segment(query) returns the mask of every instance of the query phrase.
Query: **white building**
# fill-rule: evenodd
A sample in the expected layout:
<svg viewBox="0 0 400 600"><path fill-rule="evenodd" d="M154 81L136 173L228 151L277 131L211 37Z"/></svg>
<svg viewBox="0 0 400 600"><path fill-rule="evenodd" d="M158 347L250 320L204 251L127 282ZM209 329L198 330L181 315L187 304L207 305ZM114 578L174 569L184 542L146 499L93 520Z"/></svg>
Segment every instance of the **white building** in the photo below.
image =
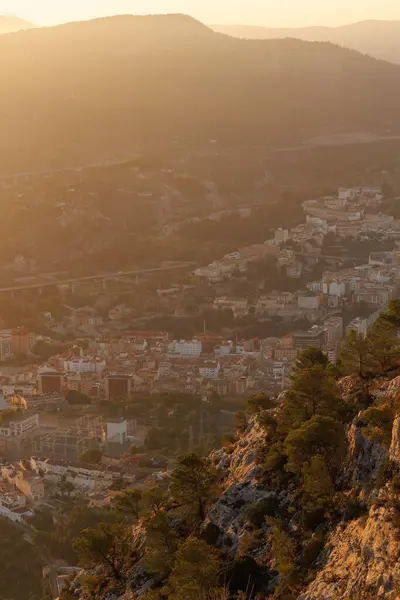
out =
<svg viewBox="0 0 400 600"><path fill-rule="evenodd" d="M338 192L338 198L342 200L352 200L356 198L357 194L357 189L355 188L349 188L339 187Z"/></svg>
<svg viewBox="0 0 400 600"><path fill-rule="evenodd" d="M65 372L80 373L89 372L100 373L104 372L106 368L106 364L105 360L102 360L95 357L79 357L65 360L63 368Z"/></svg>
<svg viewBox="0 0 400 600"><path fill-rule="evenodd" d="M220 365L218 362L214 361L205 361L203 365L199 367L199 372L202 377L209 379L216 379L219 377L220 371Z"/></svg>
<svg viewBox="0 0 400 600"><path fill-rule="evenodd" d="M114 421L107 421L105 425L105 433L106 441L121 444L125 443L127 438L128 424L126 420L121 419Z"/></svg>
<svg viewBox="0 0 400 600"><path fill-rule="evenodd" d="M175 340L171 342L167 345L167 350L168 354L175 355L193 357L199 357L202 352L202 341L194 339L189 341L183 340L179 341Z"/></svg>
<svg viewBox="0 0 400 600"><path fill-rule="evenodd" d="M8 424L0 427L0 436L11 437L22 437L32 432L39 427L39 414L34 415L19 419L15 418L15 420L10 419Z"/></svg>
<svg viewBox="0 0 400 600"><path fill-rule="evenodd" d="M275 232L274 237L274 241L278 244L286 242L290 237L289 230L281 228L278 228Z"/></svg>

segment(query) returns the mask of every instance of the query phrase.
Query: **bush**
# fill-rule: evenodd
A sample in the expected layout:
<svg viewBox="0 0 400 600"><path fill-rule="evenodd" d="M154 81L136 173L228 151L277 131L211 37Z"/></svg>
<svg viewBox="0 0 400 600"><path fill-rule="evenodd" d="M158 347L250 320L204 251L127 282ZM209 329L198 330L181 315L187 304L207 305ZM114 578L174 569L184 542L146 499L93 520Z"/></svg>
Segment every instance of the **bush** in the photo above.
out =
<svg viewBox="0 0 400 600"><path fill-rule="evenodd" d="M378 441L389 446L391 439L394 414L392 408L388 403L381 406L373 406L367 409L362 415L362 420L366 423L366 427L362 431L364 436L368 439L374 441Z"/></svg>
<svg viewBox="0 0 400 600"><path fill-rule="evenodd" d="M302 514L302 518L301 516L303 526L307 529L314 531L317 527L323 523L325 519L325 507L318 507L314 509L303 509Z"/></svg>
<svg viewBox="0 0 400 600"><path fill-rule="evenodd" d="M377 473L376 482L379 487L383 487L393 476L393 464L389 459L383 461L380 466Z"/></svg>
<svg viewBox="0 0 400 600"><path fill-rule="evenodd" d="M247 403L247 411L251 414L257 414L262 411L270 409L274 406L274 402L273 402L268 395L261 393L263 394L254 395L248 398Z"/></svg>
<svg viewBox="0 0 400 600"><path fill-rule="evenodd" d="M315 534L305 545L299 559L299 565L303 568L309 569L314 562L315 562L322 550L324 546L324 539L323 535L319 535Z"/></svg>
<svg viewBox="0 0 400 600"><path fill-rule="evenodd" d="M261 528L265 521L265 516L274 517L278 508L279 508L276 497L269 497L262 500L255 504L249 506L245 513L245 518L257 529Z"/></svg>
<svg viewBox="0 0 400 600"><path fill-rule="evenodd" d="M278 470L282 469L284 465L286 460L285 456L281 453L276 445L274 445L268 450L263 466L263 471L267 473Z"/></svg>
<svg viewBox="0 0 400 600"><path fill-rule="evenodd" d="M367 507L357 499L349 499L346 506L344 511L343 518L345 521L349 521L357 519L367 512Z"/></svg>
<svg viewBox="0 0 400 600"><path fill-rule="evenodd" d="M205 541L208 544L212 546L217 546L221 533L221 531L216 524L210 522L206 526L201 535L201 539Z"/></svg>
<svg viewBox="0 0 400 600"><path fill-rule="evenodd" d="M258 565L254 559L248 556L243 556L236 560L227 574L226 578L229 583L229 587L232 594L235 594L239 592L245 592L250 589L251 589L255 595L259 590L260 586L264 581L265 574L263 568Z"/></svg>

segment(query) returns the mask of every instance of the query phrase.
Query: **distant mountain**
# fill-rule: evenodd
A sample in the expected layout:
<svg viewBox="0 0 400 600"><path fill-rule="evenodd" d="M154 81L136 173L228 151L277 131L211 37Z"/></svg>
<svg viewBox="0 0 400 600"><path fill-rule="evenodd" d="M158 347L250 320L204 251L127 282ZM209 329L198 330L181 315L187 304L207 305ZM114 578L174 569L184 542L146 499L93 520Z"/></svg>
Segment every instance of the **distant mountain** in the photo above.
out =
<svg viewBox="0 0 400 600"><path fill-rule="evenodd" d="M400 68L327 43L310 43L292 39L251 41L238 39L214 32L202 24L184 15L161 16L123 16L25 31L0 37L0 80L8 84L0 86L0 170L27 171L38 168L90 163L98 159L125 156L148 144L196 144L216 140L221 144L241 147L247 144L280 146L290 143L297 143L306 137L356 131L394 131L400 128Z"/></svg>
<svg viewBox="0 0 400 600"><path fill-rule="evenodd" d="M35 26L30 23L13 15L0 15L0 34L11 33L16 32L20 30L25 30L33 28Z"/></svg>
<svg viewBox="0 0 400 600"><path fill-rule="evenodd" d="M290 37L306 41L321 41L334 43L382 59L393 62L400 63L400 21L387 21L371 20L338 27L322 27L318 26L298 28L270 28L259 26L234 25L230 26L220 25L211 26L214 31L237 37L249 39L278 39Z"/></svg>

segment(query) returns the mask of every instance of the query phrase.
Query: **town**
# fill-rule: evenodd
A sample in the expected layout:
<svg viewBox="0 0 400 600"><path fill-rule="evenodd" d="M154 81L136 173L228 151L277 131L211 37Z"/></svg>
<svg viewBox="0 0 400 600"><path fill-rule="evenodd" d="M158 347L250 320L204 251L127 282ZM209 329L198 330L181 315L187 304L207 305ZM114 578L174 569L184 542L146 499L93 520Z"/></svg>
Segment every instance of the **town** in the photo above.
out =
<svg viewBox="0 0 400 600"><path fill-rule="evenodd" d="M290 229L277 228L272 239L236 251L179 277L172 270L169 284L163 277L164 287L153 290L154 302L161 302L164 312L199 323L199 315L207 315L196 335L176 340L169 330L130 328L131 311L125 302L110 307L105 318L92 306L80 307L57 322L49 310L42 315L50 332L69 327L75 338L59 347L51 336L29 331L25 326L0 331L0 422L0 448L3 464L1 471L0 514L20 524L33 515L37 506L67 498L84 497L91 506L106 506L117 491L150 479L166 477L177 451L200 446L208 436L218 439L232 429L236 411L245 409L245 398L259 394L277 395L288 387L294 362L299 352L308 347L321 348L334 365L338 359L338 347L351 329L363 335L397 294L400 271L400 221L381 212L385 199L380 188L340 188L337 196L302 202L306 221ZM286 287L265 292L268 270L275 270ZM165 432L181 413L183 426L173 443ZM244 322L261 331L271 330L271 335L242 336ZM189 308L197 289L205 296L203 302ZM231 293L239 288L250 290L239 296ZM220 325L218 332L209 328L208 321ZM359 245L367 255L358 253Z"/></svg>

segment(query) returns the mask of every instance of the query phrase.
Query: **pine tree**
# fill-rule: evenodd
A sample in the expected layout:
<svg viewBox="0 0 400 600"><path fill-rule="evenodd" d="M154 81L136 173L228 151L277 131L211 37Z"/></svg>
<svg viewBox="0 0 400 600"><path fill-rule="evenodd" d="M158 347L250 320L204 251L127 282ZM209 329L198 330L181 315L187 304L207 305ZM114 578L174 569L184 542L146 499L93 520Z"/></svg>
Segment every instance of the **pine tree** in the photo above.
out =
<svg viewBox="0 0 400 600"><path fill-rule="evenodd" d="M337 385L335 380L328 370L318 364L308 369L300 369L293 378L291 386L285 396L282 408L278 416L278 422L280 431L287 432L316 415L333 416L337 416L341 408L341 404Z"/></svg>
<svg viewBox="0 0 400 600"><path fill-rule="evenodd" d="M175 564L169 580L167 597L171 600L198 600L201 598L208 598L211 591L217 588L220 569L219 552L205 542L194 537L189 537L182 545L177 552Z"/></svg>
<svg viewBox="0 0 400 600"><path fill-rule="evenodd" d="M347 336L345 341L340 350L340 363L343 373L347 375L357 375L363 379L366 379L376 372L378 364L373 351L370 340L354 330L351 330Z"/></svg>
<svg viewBox="0 0 400 600"><path fill-rule="evenodd" d="M165 490L158 486L153 486L143 491L141 499L141 502L144 512L156 516L163 510L163 506L167 499Z"/></svg>
<svg viewBox="0 0 400 600"><path fill-rule="evenodd" d="M308 421L302 424L300 428L293 430L287 435L284 446L288 462L285 468L287 471L300 474L305 463L315 456L320 456L324 458L331 472L335 470L339 465L344 455L345 447L345 438L343 424L330 417L317 415Z"/></svg>
<svg viewBox="0 0 400 600"><path fill-rule="evenodd" d="M166 577L170 573L174 560L174 556L178 546L178 536L174 526L172 516L166 512L160 511L159 513L145 519L146 541L146 554L145 561L151 571L162 578Z"/></svg>
<svg viewBox="0 0 400 600"><path fill-rule="evenodd" d="M391 321L390 313L383 313L369 330L367 337L372 349L373 355L380 367L379 370L385 373L399 367L400 365L400 340L397 336L397 328Z"/></svg>
<svg viewBox="0 0 400 600"><path fill-rule="evenodd" d="M295 361L294 370L293 368L292 378L296 377L300 371L309 369L316 366L319 366L323 368L328 368L330 364L327 355L319 348L315 348L312 347L304 349L302 352L300 352Z"/></svg>
<svg viewBox="0 0 400 600"><path fill-rule="evenodd" d="M178 465L172 474L172 481L171 492L173 497L181 506L189 520L195 523L199 524L205 519L207 506L214 496L216 488L216 483L217 475L214 469L208 460L193 453L180 456L178 459Z"/></svg>
<svg viewBox="0 0 400 600"><path fill-rule="evenodd" d="M329 509L333 503L334 489L333 481L325 460L323 456L313 456L310 461L303 464L302 471L302 489L304 498L304 502L303 506L308 510L323 509Z"/></svg>
<svg viewBox="0 0 400 600"><path fill-rule="evenodd" d="M91 568L101 565L112 577L116 582L120 583L125 580L124 569L129 552L129 529L122 525L116 525L105 523L100 523L96 529L86 529L82 531L80 536L74 541L73 545L81 564L86 567Z"/></svg>
<svg viewBox="0 0 400 600"><path fill-rule="evenodd" d="M120 512L128 515L135 518L135 519L139 519L140 507L140 502L142 498L142 492L137 489L131 489L125 491L120 495L116 498L115 505L116 509Z"/></svg>

